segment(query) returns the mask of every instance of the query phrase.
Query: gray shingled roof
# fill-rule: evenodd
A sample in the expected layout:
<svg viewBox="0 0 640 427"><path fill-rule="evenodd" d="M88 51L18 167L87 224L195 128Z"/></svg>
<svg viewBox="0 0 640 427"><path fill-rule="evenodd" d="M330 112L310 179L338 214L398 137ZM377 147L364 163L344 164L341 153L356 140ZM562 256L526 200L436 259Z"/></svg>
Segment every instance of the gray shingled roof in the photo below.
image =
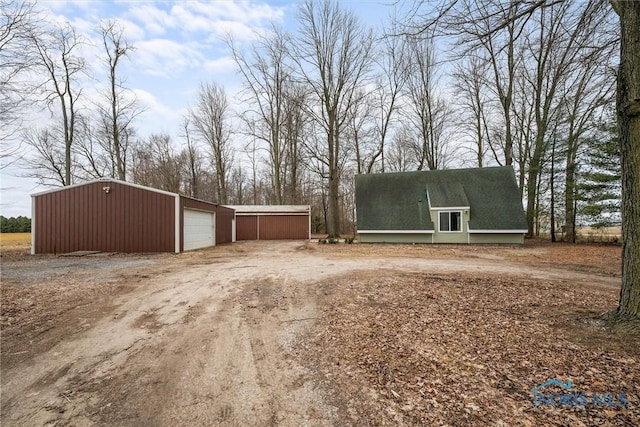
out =
<svg viewBox="0 0 640 427"><path fill-rule="evenodd" d="M426 171L374 174L362 174L355 177L356 194L357 226L359 230L433 230L434 226L426 196L428 192L432 207L470 207L469 227L473 230L525 230L527 225L512 166Z"/></svg>
<svg viewBox="0 0 640 427"><path fill-rule="evenodd" d="M431 207L469 207L469 202L466 196L463 185L458 182L439 182L435 183L427 183L427 190Z"/></svg>

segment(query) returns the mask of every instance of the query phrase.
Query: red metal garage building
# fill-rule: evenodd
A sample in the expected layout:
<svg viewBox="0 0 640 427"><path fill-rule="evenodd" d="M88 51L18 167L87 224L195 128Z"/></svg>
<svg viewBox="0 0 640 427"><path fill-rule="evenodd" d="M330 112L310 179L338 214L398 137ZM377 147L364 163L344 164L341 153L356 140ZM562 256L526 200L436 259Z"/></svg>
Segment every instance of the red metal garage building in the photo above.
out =
<svg viewBox="0 0 640 427"><path fill-rule="evenodd" d="M116 180L97 180L43 192L32 195L32 254L43 253L62 253L80 251L137 252L178 252L232 242L234 211L229 208L164 191Z"/></svg>
<svg viewBox="0 0 640 427"><path fill-rule="evenodd" d="M235 227L236 240L267 240L290 239L310 239L310 206L306 205L248 205L246 206L227 206L235 211L236 218Z"/></svg>

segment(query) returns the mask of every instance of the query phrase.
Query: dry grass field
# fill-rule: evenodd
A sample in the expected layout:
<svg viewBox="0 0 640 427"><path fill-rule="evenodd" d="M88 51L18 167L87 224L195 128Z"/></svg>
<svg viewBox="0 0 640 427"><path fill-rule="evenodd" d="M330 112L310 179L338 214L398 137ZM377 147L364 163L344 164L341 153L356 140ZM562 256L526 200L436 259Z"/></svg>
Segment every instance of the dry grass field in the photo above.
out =
<svg viewBox="0 0 640 427"><path fill-rule="evenodd" d="M0 246L3 248L12 248L18 246L26 245L30 244L31 240L31 233L0 233Z"/></svg>
<svg viewBox="0 0 640 427"><path fill-rule="evenodd" d="M20 258L26 256L30 253L31 245L31 233L0 233L0 256L4 259L10 259Z"/></svg>

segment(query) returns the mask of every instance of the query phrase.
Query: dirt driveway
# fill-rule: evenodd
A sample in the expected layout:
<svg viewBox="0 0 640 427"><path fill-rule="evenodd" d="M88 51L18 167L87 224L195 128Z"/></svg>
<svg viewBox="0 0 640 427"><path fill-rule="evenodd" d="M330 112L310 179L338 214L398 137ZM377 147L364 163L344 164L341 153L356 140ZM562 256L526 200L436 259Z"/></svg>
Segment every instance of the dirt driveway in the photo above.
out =
<svg viewBox="0 0 640 427"><path fill-rule="evenodd" d="M308 362L304 342L325 313L322 304L336 294L329 284L355 282L361 277L437 274L489 274L499 277L515 277L554 282L579 282L614 296L619 279L586 272L515 262L501 252L460 257L382 256L348 256L301 242L248 242L177 255L124 256L120 255L77 258L50 257L2 260L2 425L201 425L260 426L340 425L349 424L330 378Z"/></svg>

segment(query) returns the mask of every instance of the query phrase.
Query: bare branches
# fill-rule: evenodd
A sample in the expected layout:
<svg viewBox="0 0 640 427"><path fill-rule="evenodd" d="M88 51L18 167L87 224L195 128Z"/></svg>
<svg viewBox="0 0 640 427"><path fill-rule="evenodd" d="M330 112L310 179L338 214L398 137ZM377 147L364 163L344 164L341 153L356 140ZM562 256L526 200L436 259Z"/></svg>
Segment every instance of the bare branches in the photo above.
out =
<svg viewBox="0 0 640 427"><path fill-rule="evenodd" d="M450 36L462 36L470 33L475 39L482 40L491 38L503 30L512 26L515 22L528 19L532 14L540 9L551 7L563 3L563 0L513 0L509 1L491 0L480 2L465 0L443 1L438 3L421 0L415 0L405 19L410 22L407 26L403 34L413 36L419 36L427 33ZM481 16L489 25L482 27L476 26L475 18ZM476 29L470 30L469 24ZM420 12L425 8L427 12Z"/></svg>
<svg viewBox="0 0 640 427"><path fill-rule="evenodd" d="M289 96L289 92L294 85L292 76L293 72L292 68L288 62L288 38L286 34L274 27L269 35L260 37L252 46L248 54L242 53L234 44L233 39L228 41L235 61L244 79L244 84L248 102L253 108L241 115L250 136L266 143L268 147L270 173L275 204L282 204L284 196L284 184L286 177L283 173L288 140L287 133L292 130L287 124L288 118L285 114L285 105Z"/></svg>
<svg viewBox="0 0 640 427"><path fill-rule="evenodd" d="M97 105L101 121L103 122L103 147L112 154L112 168L116 177L121 180L127 180L127 155L133 130L131 124L134 119L144 111L139 107L136 97L124 87L123 81L118 74L118 67L123 59L129 56L135 49L124 38L124 28L115 21L111 20L102 23L99 30L105 55L103 60L108 72L108 88L103 94L105 103Z"/></svg>
<svg viewBox="0 0 640 427"><path fill-rule="evenodd" d="M67 185L66 167L66 163L64 150L60 150L60 145L57 139L48 129L30 129L24 132L24 138L27 145L35 152L34 156L27 158L26 163L28 167L25 176L36 178L40 184L47 185L62 186Z"/></svg>
<svg viewBox="0 0 640 427"><path fill-rule="evenodd" d="M193 124L195 133L209 148L214 167L216 179L217 202L224 204L228 203L227 185L233 156L230 144L231 129L228 121L229 105L224 88L215 84L203 83L200 87L197 104L189 113L190 119Z"/></svg>
<svg viewBox="0 0 640 427"><path fill-rule="evenodd" d="M410 65L406 89L410 112L407 116L411 120L416 136L413 146L413 150L416 156L418 170L444 168L449 152L448 128L452 111L445 101L437 92L437 75L435 51L435 47L432 40L426 39L414 39L409 41L409 57Z"/></svg>
<svg viewBox="0 0 640 427"><path fill-rule="evenodd" d="M330 237L337 237L340 232L340 217L339 213L341 165L345 148L341 140L349 113L358 99L360 86L363 84L371 65L372 32L362 25L353 13L345 10L336 1L324 0L319 3L309 0L302 4L299 13L300 33L293 47L295 60L301 79L311 92L310 103L305 110L323 130L326 136L326 162L328 166L328 232Z"/></svg>
<svg viewBox="0 0 640 427"><path fill-rule="evenodd" d="M33 10L34 6L33 2L22 0L0 0L0 141L2 145L0 152L0 169L4 168L20 157L20 145L18 135L23 122L22 116L24 108L30 101L26 95L25 84L22 77L24 73L34 66L33 60L30 56L29 35L34 31L37 18Z"/></svg>
<svg viewBox="0 0 640 427"><path fill-rule="evenodd" d="M65 155L64 168L64 185L70 185L72 181L72 152L75 140L76 121L77 117L78 101L82 94L82 89L78 82L79 77L86 73L87 67L83 58L75 56L84 40L69 24L57 26L52 30L41 34L35 33L30 34L30 40L35 48L38 61L37 67L46 76L44 82L36 88L43 94L44 101L53 115L57 111L60 115L60 124Z"/></svg>

